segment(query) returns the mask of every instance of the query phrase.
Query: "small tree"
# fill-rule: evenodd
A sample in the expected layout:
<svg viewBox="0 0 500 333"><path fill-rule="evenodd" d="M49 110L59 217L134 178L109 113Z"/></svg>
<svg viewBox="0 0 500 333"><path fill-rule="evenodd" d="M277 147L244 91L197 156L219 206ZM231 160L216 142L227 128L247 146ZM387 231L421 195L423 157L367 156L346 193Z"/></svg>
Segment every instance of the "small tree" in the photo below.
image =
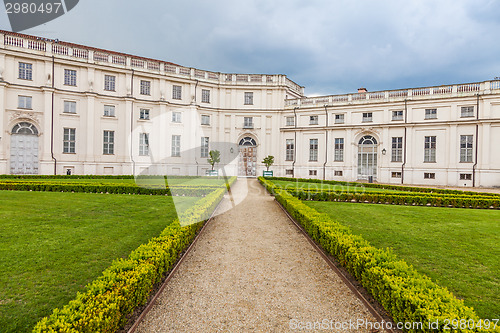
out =
<svg viewBox="0 0 500 333"><path fill-rule="evenodd" d="M271 167L274 163L274 156L270 155L266 157L265 157L263 161L261 162L266 166L267 170L268 171L269 171L269 167Z"/></svg>
<svg viewBox="0 0 500 333"><path fill-rule="evenodd" d="M220 162L220 151L216 150L211 150L209 153L210 158L207 159L208 163L212 166L212 171L214 170L214 166L215 164Z"/></svg>

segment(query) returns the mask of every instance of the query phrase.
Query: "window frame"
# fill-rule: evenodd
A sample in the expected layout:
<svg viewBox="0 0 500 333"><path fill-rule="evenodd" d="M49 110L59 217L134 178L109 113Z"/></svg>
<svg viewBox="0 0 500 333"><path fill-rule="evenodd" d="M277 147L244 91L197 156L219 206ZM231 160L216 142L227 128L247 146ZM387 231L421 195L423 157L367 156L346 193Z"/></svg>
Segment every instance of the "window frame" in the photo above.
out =
<svg viewBox="0 0 500 333"><path fill-rule="evenodd" d="M295 117L293 116L287 116L286 119L286 126L295 126Z"/></svg>
<svg viewBox="0 0 500 333"><path fill-rule="evenodd" d="M363 112L362 117L362 122L365 123L369 122L373 122L373 112Z"/></svg>
<svg viewBox="0 0 500 333"><path fill-rule="evenodd" d="M211 119L210 115L202 114L201 117L201 125L206 126L210 126L211 120ZM209 119L208 120L208 121L205 120Z"/></svg>
<svg viewBox="0 0 500 333"><path fill-rule="evenodd" d="M319 141L316 137L315 139L309 139L309 162L317 162L318 160Z"/></svg>
<svg viewBox="0 0 500 333"><path fill-rule="evenodd" d="M139 156L149 156L149 133L139 133Z"/></svg>
<svg viewBox="0 0 500 333"><path fill-rule="evenodd" d="M392 112L392 121L403 121L404 119L404 114L403 110L395 110L393 111Z"/></svg>
<svg viewBox="0 0 500 333"><path fill-rule="evenodd" d="M182 100L182 86L178 85L173 85L172 88L172 99L178 100Z"/></svg>
<svg viewBox="0 0 500 333"><path fill-rule="evenodd" d="M462 106L461 109L461 118L470 118L474 117L475 113L475 107L473 106Z"/></svg>
<svg viewBox="0 0 500 333"><path fill-rule="evenodd" d="M403 158L403 137L392 137L391 142L391 162L402 162Z"/></svg>
<svg viewBox="0 0 500 333"><path fill-rule="evenodd" d="M244 105L254 105L254 93L252 92L244 92Z"/></svg>
<svg viewBox="0 0 500 333"><path fill-rule="evenodd" d="M171 156L174 157L181 157L180 151L181 145L181 135L172 135L171 140L172 138L171 145Z"/></svg>
<svg viewBox="0 0 500 333"><path fill-rule="evenodd" d="M309 125L318 125L319 123L319 116L317 115L312 115L310 116L309 117Z"/></svg>
<svg viewBox="0 0 500 333"><path fill-rule="evenodd" d="M111 118L116 117L116 106L114 105L105 104L104 107L103 113L103 117L109 117ZM110 114L107 114L108 113Z"/></svg>
<svg viewBox="0 0 500 333"><path fill-rule="evenodd" d="M145 108L140 108L139 119L140 120L150 120L150 111L152 110Z"/></svg>
<svg viewBox="0 0 500 333"><path fill-rule="evenodd" d="M437 108L427 108L429 109L425 109L425 118L423 118L427 120L430 119L437 119Z"/></svg>
<svg viewBox="0 0 500 333"><path fill-rule="evenodd" d="M182 113L177 111L172 111L172 123L182 123Z"/></svg>
<svg viewBox="0 0 500 333"><path fill-rule="evenodd" d="M295 140L293 139L286 139L285 144L285 161L294 161L295 155Z"/></svg>
<svg viewBox="0 0 500 333"><path fill-rule="evenodd" d="M63 154L75 154L76 152L76 128L63 128Z"/></svg>
<svg viewBox="0 0 500 333"><path fill-rule="evenodd" d="M460 143L459 141L460 149L459 155L460 157L460 163L472 163L473 161L474 138L474 136L472 135L460 135Z"/></svg>
<svg viewBox="0 0 500 333"><path fill-rule="evenodd" d="M335 124L344 124L345 122L345 114L335 114Z"/></svg>
<svg viewBox="0 0 500 333"><path fill-rule="evenodd" d="M73 69L64 69L64 85L68 86L72 86L76 87L77 85L77 71Z"/></svg>
<svg viewBox="0 0 500 333"><path fill-rule="evenodd" d="M209 148L210 138L208 137L201 137L201 141L200 158L208 158L209 156Z"/></svg>
<svg viewBox="0 0 500 333"><path fill-rule="evenodd" d="M424 163L436 163L436 154L437 140L436 136L425 136L424 139Z"/></svg>
<svg viewBox="0 0 500 333"><path fill-rule="evenodd" d="M115 92L116 90L116 76L107 74L105 74L104 77L104 90L107 91L111 91Z"/></svg>
<svg viewBox="0 0 500 333"><path fill-rule="evenodd" d="M248 129L253 129L254 127L253 117L244 117L244 119L243 128Z"/></svg>
<svg viewBox="0 0 500 333"><path fill-rule="evenodd" d="M24 80L33 81L33 64L31 63L19 62L18 69L18 79Z"/></svg>
<svg viewBox="0 0 500 333"><path fill-rule="evenodd" d="M345 142L344 138L335 138L334 141L334 162L343 162L344 160L344 152Z"/></svg>
<svg viewBox="0 0 500 333"><path fill-rule="evenodd" d="M115 131L109 130L104 130L103 133L103 155L114 155L114 141Z"/></svg>
<svg viewBox="0 0 500 333"><path fill-rule="evenodd" d="M77 102L75 101L64 100L63 103L63 113L68 114L77 114L76 107ZM71 104L73 107L74 108L69 107Z"/></svg>
<svg viewBox="0 0 500 333"><path fill-rule="evenodd" d="M32 96L18 95L18 109L22 109L31 110L33 109L33 98ZM22 103L20 102L23 101Z"/></svg>
<svg viewBox="0 0 500 333"><path fill-rule="evenodd" d="M140 94L143 95L151 96L151 81L147 80L140 80Z"/></svg>
<svg viewBox="0 0 500 333"><path fill-rule="evenodd" d="M204 103L210 103L210 90L208 89L202 89L202 93L201 102Z"/></svg>

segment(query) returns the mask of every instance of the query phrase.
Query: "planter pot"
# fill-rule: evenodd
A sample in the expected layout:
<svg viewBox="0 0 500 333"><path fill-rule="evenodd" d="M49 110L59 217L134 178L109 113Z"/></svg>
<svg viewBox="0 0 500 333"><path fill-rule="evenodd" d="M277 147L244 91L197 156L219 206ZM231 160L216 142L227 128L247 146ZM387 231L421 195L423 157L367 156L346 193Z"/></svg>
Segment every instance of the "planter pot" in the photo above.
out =
<svg viewBox="0 0 500 333"><path fill-rule="evenodd" d="M263 171L263 177L273 177L273 171Z"/></svg>

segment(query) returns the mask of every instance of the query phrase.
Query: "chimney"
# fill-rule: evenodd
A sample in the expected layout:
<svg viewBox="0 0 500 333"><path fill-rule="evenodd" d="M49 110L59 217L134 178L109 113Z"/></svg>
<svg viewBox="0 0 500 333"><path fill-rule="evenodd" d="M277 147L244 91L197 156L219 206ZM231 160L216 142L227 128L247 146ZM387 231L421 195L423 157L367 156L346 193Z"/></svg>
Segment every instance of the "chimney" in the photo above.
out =
<svg viewBox="0 0 500 333"><path fill-rule="evenodd" d="M367 93L367 89L365 88L358 88L358 93Z"/></svg>

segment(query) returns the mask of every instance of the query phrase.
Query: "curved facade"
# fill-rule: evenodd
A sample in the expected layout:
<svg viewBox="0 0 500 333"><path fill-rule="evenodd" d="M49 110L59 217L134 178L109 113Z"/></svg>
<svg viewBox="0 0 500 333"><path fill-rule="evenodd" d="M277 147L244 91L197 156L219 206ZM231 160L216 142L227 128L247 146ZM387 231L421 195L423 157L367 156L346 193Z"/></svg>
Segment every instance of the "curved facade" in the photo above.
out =
<svg viewBox="0 0 500 333"><path fill-rule="evenodd" d="M303 96L303 88L283 75L236 74L209 72L161 61L78 45L0 31L0 108L4 111L0 121L0 174L135 174L143 172L172 174L205 175L211 167L207 161L209 150L220 149L224 172L231 175L258 176L265 168L260 161L267 155L275 155L275 165L271 168L275 175L342 180L370 180L387 183L424 184L459 186L500 186L500 159L494 143L500 139L500 81L377 92L368 92L307 98Z"/></svg>

